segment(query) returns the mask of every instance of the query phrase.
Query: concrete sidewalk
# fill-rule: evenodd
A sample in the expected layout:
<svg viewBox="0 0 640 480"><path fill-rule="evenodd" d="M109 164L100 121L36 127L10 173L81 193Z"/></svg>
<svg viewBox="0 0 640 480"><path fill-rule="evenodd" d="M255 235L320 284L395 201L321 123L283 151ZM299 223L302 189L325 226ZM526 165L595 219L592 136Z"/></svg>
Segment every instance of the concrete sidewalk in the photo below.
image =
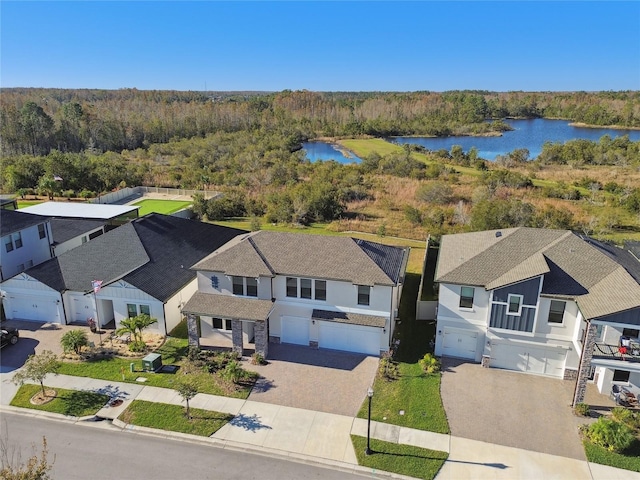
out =
<svg viewBox="0 0 640 480"><path fill-rule="evenodd" d="M350 438L351 434L366 436L367 421L363 419L296 408L205 394L198 394L190 402L191 407L233 414L234 418L211 437L214 445L232 445L317 463L322 462L336 467L347 468L358 464ZM573 459L507 447L377 422L371 422L371 437L389 442L413 445L449 453L449 458L437 476L437 480L450 479L530 479L621 480L640 479L640 474ZM134 399L182 405L183 401L176 391L164 388L63 375L47 376L46 385L53 387L101 392L109 395L114 400L123 400L116 406L106 406L96 414L101 418L116 419ZM0 408L9 404L18 387L11 383L11 375L1 375ZM127 430L144 430L139 427L127 426ZM180 434L175 434L179 438L185 438Z"/></svg>

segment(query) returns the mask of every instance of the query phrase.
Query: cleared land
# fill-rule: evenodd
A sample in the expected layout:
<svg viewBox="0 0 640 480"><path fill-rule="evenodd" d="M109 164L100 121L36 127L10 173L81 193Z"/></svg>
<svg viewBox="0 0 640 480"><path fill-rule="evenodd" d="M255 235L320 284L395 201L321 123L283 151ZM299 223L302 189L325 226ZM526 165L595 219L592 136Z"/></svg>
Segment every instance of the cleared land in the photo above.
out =
<svg viewBox="0 0 640 480"><path fill-rule="evenodd" d="M169 215L191 205L192 201L163 200L146 199L133 204L133 206L140 206L139 215L142 216L151 213L157 213Z"/></svg>

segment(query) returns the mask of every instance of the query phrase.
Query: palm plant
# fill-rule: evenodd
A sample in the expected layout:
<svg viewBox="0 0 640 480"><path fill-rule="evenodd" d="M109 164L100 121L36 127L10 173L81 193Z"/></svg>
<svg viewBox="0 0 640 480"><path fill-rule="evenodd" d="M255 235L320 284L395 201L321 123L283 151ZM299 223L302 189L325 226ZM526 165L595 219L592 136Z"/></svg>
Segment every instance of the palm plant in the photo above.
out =
<svg viewBox="0 0 640 480"><path fill-rule="evenodd" d="M120 322L120 326L116 331L117 335L129 334L132 336L134 343L142 343L142 331L149 326L157 322L157 318L153 318L146 314L141 314L136 316L121 320Z"/></svg>
<svg viewBox="0 0 640 480"><path fill-rule="evenodd" d="M83 347L89 344L88 336L84 330L76 329L66 332L61 338L60 342L62 347L65 352L73 351L79 355Z"/></svg>

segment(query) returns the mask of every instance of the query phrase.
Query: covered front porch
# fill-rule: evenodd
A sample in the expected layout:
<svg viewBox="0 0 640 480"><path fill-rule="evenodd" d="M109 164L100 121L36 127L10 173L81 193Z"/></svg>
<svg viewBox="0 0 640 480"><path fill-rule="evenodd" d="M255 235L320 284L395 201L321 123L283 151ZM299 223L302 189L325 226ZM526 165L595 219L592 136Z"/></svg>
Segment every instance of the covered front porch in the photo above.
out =
<svg viewBox="0 0 640 480"><path fill-rule="evenodd" d="M244 354L245 330L253 330L253 337L255 344L255 353L267 358L268 352L268 319L273 307L273 302L269 300L196 292L184 306L182 312L187 318L189 345L201 346L204 317L212 321L206 323L206 328L230 332L231 348L240 355Z"/></svg>

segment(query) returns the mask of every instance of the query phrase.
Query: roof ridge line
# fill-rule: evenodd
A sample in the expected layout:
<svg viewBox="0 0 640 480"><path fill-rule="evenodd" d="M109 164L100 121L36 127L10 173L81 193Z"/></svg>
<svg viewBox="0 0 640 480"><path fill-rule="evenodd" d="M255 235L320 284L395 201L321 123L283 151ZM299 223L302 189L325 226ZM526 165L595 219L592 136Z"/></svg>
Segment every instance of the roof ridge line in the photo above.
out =
<svg viewBox="0 0 640 480"><path fill-rule="evenodd" d="M247 240L254 249L266 266L271 272L274 275L278 274L277 273L268 261L253 239L253 235L248 235Z"/></svg>

